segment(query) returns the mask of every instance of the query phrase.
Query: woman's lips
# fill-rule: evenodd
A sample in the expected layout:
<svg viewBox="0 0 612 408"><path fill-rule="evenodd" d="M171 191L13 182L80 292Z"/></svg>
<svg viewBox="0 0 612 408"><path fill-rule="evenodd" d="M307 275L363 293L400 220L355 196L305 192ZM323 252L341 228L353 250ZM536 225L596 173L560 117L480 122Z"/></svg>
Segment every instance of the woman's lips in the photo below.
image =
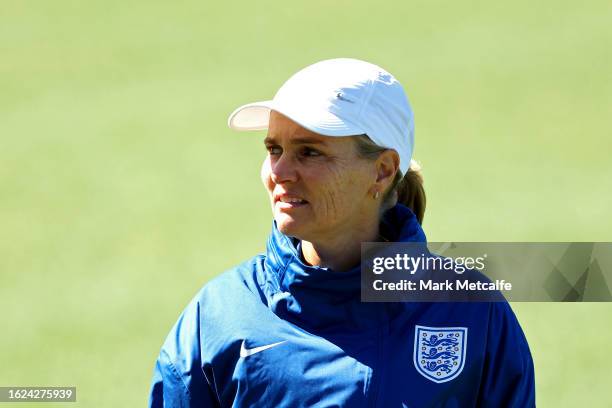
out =
<svg viewBox="0 0 612 408"><path fill-rule="evenodd" d="M307 205L307 202L298 202L300 203L292 202L294 203L284 202L278 201L276 204L279 209L293 209L301 207Z"/></svg>
<svg viewBox="0 0 612 408"><path fill-rule="evenodd" d="M299 197L285 195L281 195L275 199L275 204L278 208L283 209L292 209L301 207L307 205L309 202Z"/></svg>

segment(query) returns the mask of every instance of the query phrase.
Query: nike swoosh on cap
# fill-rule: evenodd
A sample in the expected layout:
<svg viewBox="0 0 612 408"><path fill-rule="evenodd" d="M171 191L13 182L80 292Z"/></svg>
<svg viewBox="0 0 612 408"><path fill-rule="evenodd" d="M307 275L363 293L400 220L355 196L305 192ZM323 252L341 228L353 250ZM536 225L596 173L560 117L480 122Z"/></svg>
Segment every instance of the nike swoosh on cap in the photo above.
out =
<svg viewBox="0 0 612 408"><path fill-rule="evenodd" d="M245 340L243 340L241 344L240 355L241 358L244 358L279 345L286 342L286 340L262 346L256 347L249 349L248 350L245 346Z"/></svg>

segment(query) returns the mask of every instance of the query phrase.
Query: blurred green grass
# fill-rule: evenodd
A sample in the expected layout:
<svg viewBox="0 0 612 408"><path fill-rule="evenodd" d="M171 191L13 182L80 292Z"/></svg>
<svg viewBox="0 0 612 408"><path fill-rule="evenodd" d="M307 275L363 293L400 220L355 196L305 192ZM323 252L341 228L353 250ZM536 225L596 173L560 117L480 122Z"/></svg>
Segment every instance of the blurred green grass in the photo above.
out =
<svg viewBox="0 0 612 408"><path fill-rule="evenodd" d="M225 125L227 115L239 104L271 97L280 84L299 68L325 58L347 56L370 60L392 71L406 87L416 113L417 159L423 164L429 203L424 226L431 241L611 241L612 167L608 158L612 143L609 110L612 105L612 3L603 1L423 2L255 2L138 1L36 1L4 2L0 22L0 307L3 313L0 335L0 385L76 385L80 406L143 406L147 396L152 367L162 340L185 304L205 281L262 250L272 220L258 173L263 154L262 134L233 134ZM526 333L535 358L539 406L607 406L610 358L604 351L611 333L609 304L524 304L513 305Z"/></svg>

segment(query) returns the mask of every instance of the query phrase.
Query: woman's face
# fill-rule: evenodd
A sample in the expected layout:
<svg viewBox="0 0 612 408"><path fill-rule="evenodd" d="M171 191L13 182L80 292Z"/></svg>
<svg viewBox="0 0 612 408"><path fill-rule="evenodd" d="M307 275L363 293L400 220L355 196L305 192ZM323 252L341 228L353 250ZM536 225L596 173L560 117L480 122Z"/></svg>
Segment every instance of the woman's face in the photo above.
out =
<svg viewBox="0 0 612 408"><path fill-rule="evenodd" d="M261 178L270 196L273 213L278 228L282 233L303 240L314 242L333 239L346 234L357 234L367 220L377 217L378 203L373 198L374 189L377 178L376 162L358 157L354 140L350 137L332 137L320 135L306 129L279 113L271 111L268 134L264 142L268 153L262 167Z"/></svg>

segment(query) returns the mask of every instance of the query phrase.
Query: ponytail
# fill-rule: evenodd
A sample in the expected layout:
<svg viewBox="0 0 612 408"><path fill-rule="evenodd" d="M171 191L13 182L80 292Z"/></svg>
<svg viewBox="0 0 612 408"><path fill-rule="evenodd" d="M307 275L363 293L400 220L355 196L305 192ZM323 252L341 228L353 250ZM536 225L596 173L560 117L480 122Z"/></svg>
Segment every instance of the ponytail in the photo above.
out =
<svg viewBox="0 0 612 408"><path fill-rule="evenodd" d="M411 209L416 216L419 224L422 224L426 206L426 197L423 182L423 177L421 171L421 167L415 160L411 160L410 166L408 171L405 176L398 170L391 186L383 196L383 204L382 208L386 209L392 207L398 203L402 204ZM375 144L367 135L360 135L355 137L358 154L362 157L368 159L376 159L381 152L388 149Z"/></svg>
<svg viewBox="0 0 612 408"><path fill-rule="evenodd" d="M397 202L402 204L410 208L416 216L419 224L422 224L426 206L426 197L423 182L423 178L420 165L415 160L411 160L410 167L406 175L396 184L394 183L395 190L397 195ZM401 178L401 173L398 174Z"/></svg>

